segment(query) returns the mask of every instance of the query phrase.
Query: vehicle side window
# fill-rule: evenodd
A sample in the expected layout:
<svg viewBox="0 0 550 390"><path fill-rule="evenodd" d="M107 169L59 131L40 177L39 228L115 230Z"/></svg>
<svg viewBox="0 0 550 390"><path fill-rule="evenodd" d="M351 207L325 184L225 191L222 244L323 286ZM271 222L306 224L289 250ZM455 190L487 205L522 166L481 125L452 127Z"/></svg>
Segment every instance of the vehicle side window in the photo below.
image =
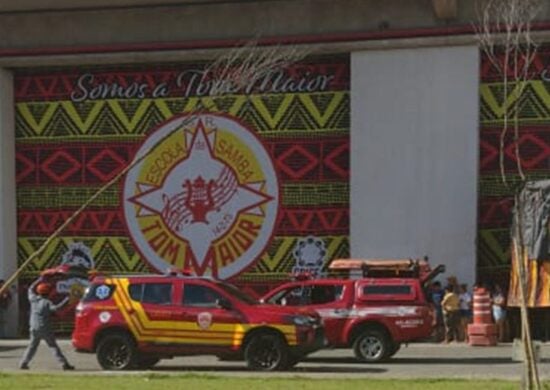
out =
<svg viewBox="0 0 550 390"><path fill-rule="evenodd" d="M168 305L172 303L172 283L142 283L140 284L133 284L129 286L129 294L132 300L152 304Z"/></svg>
<svg viewBox="0 0 550 390"><path fill-rule="evenodd" d="M268 303L281 305L286 306L296 306L305 305L309 304L309 288L300 285L281 290L269 299Z"/></svg>
<svg viewBox="0 0 550 390"><path fill-rule="evenodd" d="M370 301L412 301L417 298L416 289L410 284L367 284L359 287L359 299Z"/></svg>
<svg viewBox="0 0 550 390"><path fill-rule="evenodd" d="M368 285L363 287L363 294L367 295L371 294L378 295L411 295L411 285Z"/></svg>
<svg viewBox="0 0 550 390"><path fill-rule="evenodd" d="M310 304L324 304L334 302L340 300L342 296L343 289L343 285L329 285L323 284L321 285L312 285L310 295Z"/></svg>
<svg viewBox="0 0 550 390"><path fill-rule="evenodd" d="M214 290L209 287L201 285L186 284L184 285L183 300L183 305L186 306L212 308L218 307L218 300L222 299L222 296L218 292Z"/></svg>
<svg viewBox="0 0 550 390"><path fill-rule="evenodd" d="M287 306L296 306L324 304L337 301L342 298L343 289L343 285L333 285L322 284L318 285L301 285L290 287L279 292L269 299L269 303Z"/></svg>
<svg viewBox="0 0 550 390"><path fill-rule="evenodd" d="M141 301L142 299L143 288L143 284L131 284L129 287L129 294L131 299L135 301Z"/></svg>
<svg viewBox="0 0 550 390"><path fill-rule="evenodd" d="M150 284L144 284L142 302L146 303L157 304L171 304L172 300L172 283L152 283Z"/></svg>

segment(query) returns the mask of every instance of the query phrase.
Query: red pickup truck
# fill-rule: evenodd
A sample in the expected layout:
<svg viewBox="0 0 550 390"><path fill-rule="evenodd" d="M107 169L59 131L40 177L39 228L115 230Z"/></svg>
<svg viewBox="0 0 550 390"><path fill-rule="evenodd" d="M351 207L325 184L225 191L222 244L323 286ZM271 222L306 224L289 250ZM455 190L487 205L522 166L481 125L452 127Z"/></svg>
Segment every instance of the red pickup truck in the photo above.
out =
<svg viewBox="0 0 550 390"><path fill-rule="evenodd" d="M353 348L356 356L359 360L367 362L379 362L391 357L399 350L401 344L431 336L434 320L433 309L424 292L424 287L431 279L444 270L443 266L438 266L432 271L426 261L412 260L334 260L329 268L333 270L347 270L357 274L357 278L342 279L338 277L312 280L298 280L284 284L271 291L262 298L263 302L285 306L298 306L316 310L323 318L326 337L330 346L336 348Z"/></svg>

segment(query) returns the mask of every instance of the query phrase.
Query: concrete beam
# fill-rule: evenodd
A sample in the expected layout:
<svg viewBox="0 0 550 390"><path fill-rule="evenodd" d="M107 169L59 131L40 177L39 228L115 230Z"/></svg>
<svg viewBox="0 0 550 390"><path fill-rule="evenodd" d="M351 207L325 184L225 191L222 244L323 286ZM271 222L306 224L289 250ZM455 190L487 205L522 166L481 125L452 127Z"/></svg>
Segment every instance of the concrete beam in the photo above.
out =
<svg viewBox="0 0 550 390"><path fill-rule="evenodd" d="M255 37L271 37L389 31L407 29L421 29L433 27L449 27L435 17L431 3L427 1L377 0L313 0L227 1L221 0L217 2L167 2L163 4L152 2L146 7L110 8L98 6L92 9L54 9L23 12L0 12L0 49L29 49L49 47L72 47L86 45L129 45L139 43L172 42L190 42L199 40L244 39ZM471 0L463 0L460 16L452 25L469 25L475 16Z"/></svg>
<svg viewBox="0 0 550 390"><path fill-rule="evenodd" d="M4 0L0 5L0 12L10 12L33 11L42 10L87 9L127 7L150 6L155 6L169 4L187 4L191 5L211 3L216 2L220 3L220 0L80 0L76 2L73 0L49 0L47 3L42 0ZM223 2L241 2L244 0L226 0Z"/></svg>

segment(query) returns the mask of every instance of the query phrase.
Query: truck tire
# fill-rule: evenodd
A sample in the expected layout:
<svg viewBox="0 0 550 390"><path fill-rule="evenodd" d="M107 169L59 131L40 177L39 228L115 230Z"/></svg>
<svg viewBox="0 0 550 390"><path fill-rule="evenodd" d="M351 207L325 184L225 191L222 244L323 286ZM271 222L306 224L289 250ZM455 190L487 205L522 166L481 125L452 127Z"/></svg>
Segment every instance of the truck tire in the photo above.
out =
<svg viewBox="0 0 550 390"><path fill-rule="evenodd" d="M374 363L382 361L387 358L391 348L391 344L384 332L376 329L367 329L360 334L356 339L353 345L354 352L357 359L369 363Z"/></svg>
<svg viewBox="0 0 550 390"><path fill-rule="evenodd" d="M136 361L136 350L135 345L132 339L129 335L120 333L119 333L105 335L99 342L96 351L97 360L100 366L105 370L115 370L113 371L127 370L133 368Z"/></svg>
<svg viewBox="0 0 550 390"><path fill-rule="evenodd" d="M267 333L260 333L251 337L251 339L247 344L244 353L244 357L248 367L253 370L260 371L272 371L281 370L287 368L289 356L289 353L287 345L281 337L275 334Z"/></svg>
<svg viewBox="0 0 550 390"><path fill-rule="evenodd" d="M393 356L399 351L401 347L401 343L393 342L389 351L388 352L387 356L388 358Z"/></svg>

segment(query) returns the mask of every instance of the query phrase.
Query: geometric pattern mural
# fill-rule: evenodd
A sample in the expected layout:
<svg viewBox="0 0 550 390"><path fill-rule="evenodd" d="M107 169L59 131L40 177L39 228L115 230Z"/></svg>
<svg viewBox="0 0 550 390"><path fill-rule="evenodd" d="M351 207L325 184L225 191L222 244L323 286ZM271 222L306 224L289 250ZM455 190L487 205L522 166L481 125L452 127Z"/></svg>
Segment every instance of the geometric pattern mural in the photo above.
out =
<svg viewBox="0 0 550 390"><path fill-rule="evenodd" d="M273 236L255 264L237 277L236 283L271 284L286 279L296 262L295 250L298 240L311 236L322 239L326 248L325 263L333 258L349 256L349 137L350 119L349 84L349 55L311 57L285 70L287 77L295 79L317 76L330 80L324 88L274 88L249 94L237 93L214 100L196 90L192 91L173 88L155 96L150 92L162 85L172 85L179 75L192 69L205 69L206 63L164 64L160 65L18 69L15 74L16 126L16 169L18 214L18 262L22 262L82 204L101 187L115 176L130 162L145 140L158 127L175 116L204 107L213 113L221 113L237 118L253 130L271 159L279 182L280 202ZM64 230L24 272L24 278L30 279L43 269L57 265L69 244L81 241L90 249L98 270L109 273L126 272L139 273L152 271L130 238L121 201L122 183L117 183L102 194Z"/></svg>
<svg viewBox="0 0 550 390"><path fill-rule="evenodd" d="M512 136L513 128L509 129L504 148L504 166L510 187L503 185L500 174L500 135L506 110L513 105L513 86L509 87L508 96L504 96L502 78L488 59L482 55L481 68L480 101L480 138L479 177L477 267L478 279L488 281L497 279L503 284L507 284L510 272L510 227L512 218L513 192L512 188L520 182L516 167L515 150ZM550 177L550 84L549 64L550 60L550 46L540 46L530 70L530 79L524 93L519 114L520 128L518 142L523 170L528 180L546 179Z"/></svg>

